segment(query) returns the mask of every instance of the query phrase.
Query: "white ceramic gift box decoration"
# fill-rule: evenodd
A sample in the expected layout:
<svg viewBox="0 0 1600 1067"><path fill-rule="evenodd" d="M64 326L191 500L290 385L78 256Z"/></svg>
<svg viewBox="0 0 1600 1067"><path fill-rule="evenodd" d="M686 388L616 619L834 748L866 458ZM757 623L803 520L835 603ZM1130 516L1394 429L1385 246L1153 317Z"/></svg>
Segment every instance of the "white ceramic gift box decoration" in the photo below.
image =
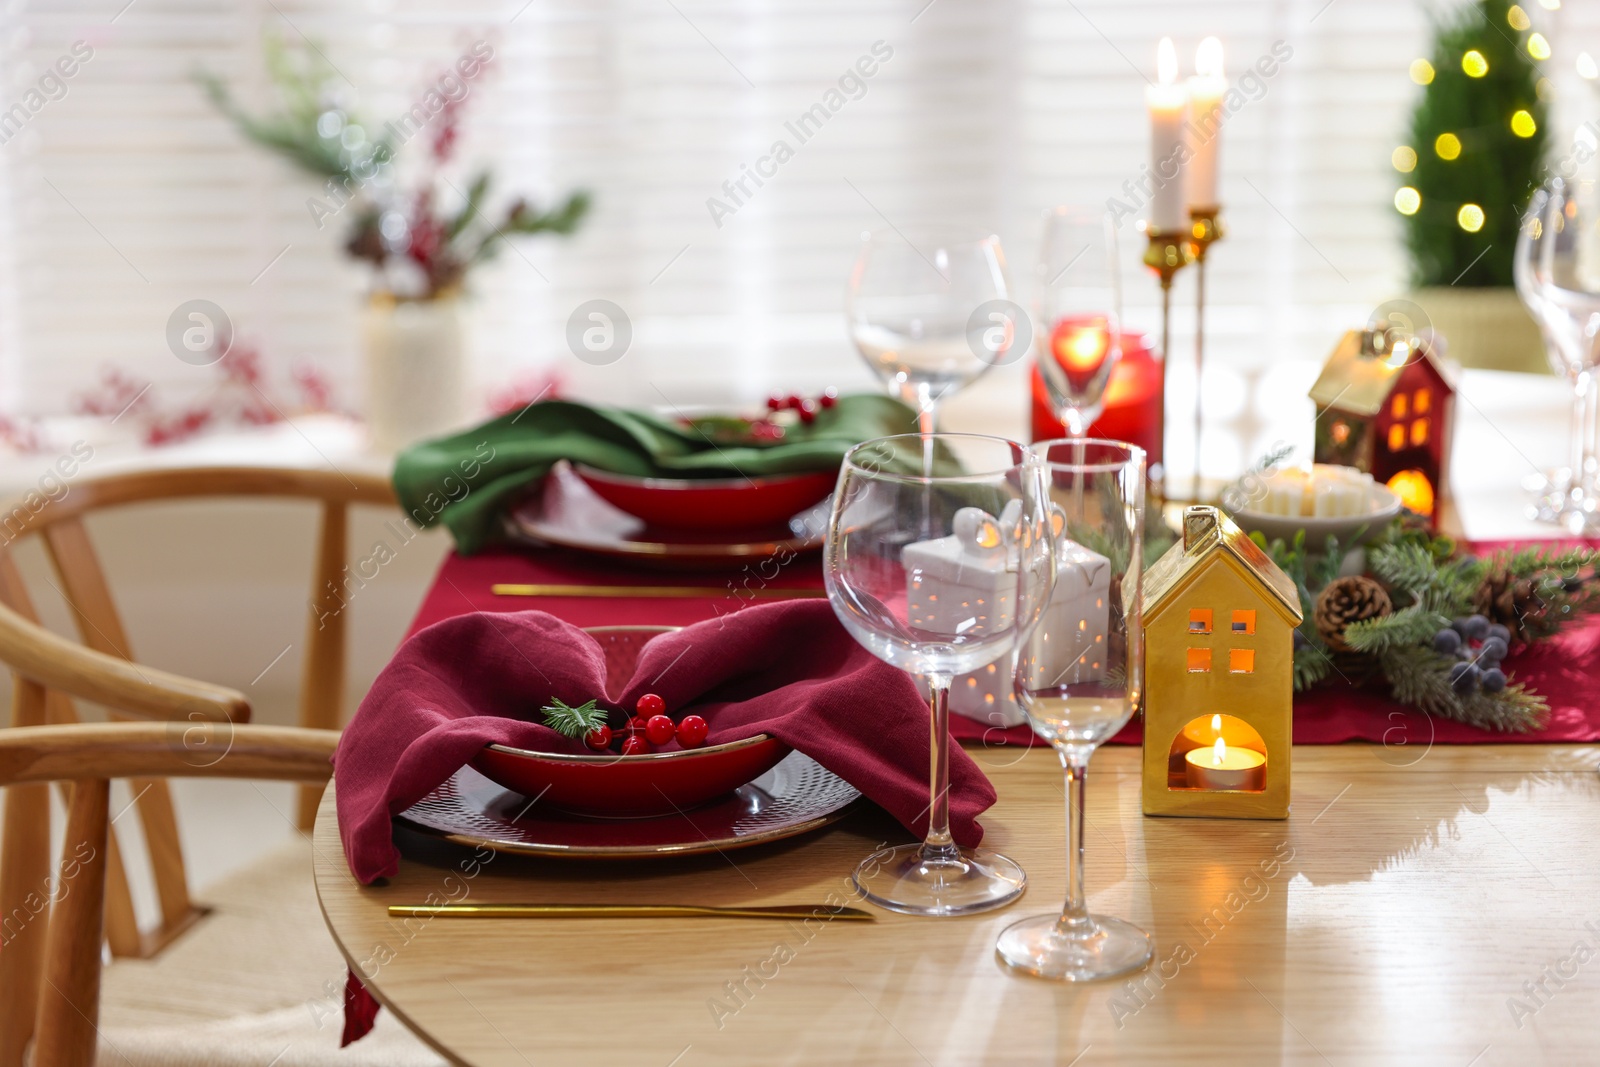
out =
<svg viewBox="0 0 1600 1067"><path fill-rule="evenodd" d="M1068 635L1069 641L1059 647L1041 650L1037 663L1041 677L1032 680L1033 689L1102 678L1106 669L1106 640L1109 624L1109 559L1065 538L1058 546L1056 583L1040 631L1052 635ZM1026 723L1026 714L1014 699L1012 675L1015 668L1016 652L978 671L958 677L951 683L950 710L995 727L1010 727Z"/></svg>
<svg viewBox="0 0 1600 1067"><path fill-rule="evenodd" d="M953 535L906 545L902 552L902 565L907 577L908 618L912 627L937 634L959 635L977 627L990 630L1009 627L1017 590L1016 560L1001 532L1001 522L979 507L960 508L952 520Z"/></svg>
<svg viewBox="0 0 1600 1067"><path fill-rule="evenodd" d="M1063 538L1058 542L1056 582L1040 626L1045 641L1058 640L1058 647L1041 649L1035 678L1030 680L1030 689L1041 689L1096 680L1104 676L1107 664L1106 644L1109 622L1109 586L1111 567L1108 559L1075 542Z"/></svg>
<svg viewBox="0 0 1600 1067"><path fill-rule="evenodd" d="M1021 513L1014 501L998 520L976 507L961 509L952 520L953 536L907 545L901 556L907 576L908 613L912 626L938 633L958 634L979 624L1006 627L1015 608L1017 574L1013 537L1008 536ZM1105 643L1109 617L1109 560L1065 538L1058 543L1056 585L1047 613L1070 617L1048 631L1074 635L1070 644L1040 656L1040 669L1063 682L1096 679L1105 672ZM952 680L949 710L992 726L1007 727L1023 724L1027 717L1013 698L1013 674L1017 655L1013 652L986 666Z"/></svg>

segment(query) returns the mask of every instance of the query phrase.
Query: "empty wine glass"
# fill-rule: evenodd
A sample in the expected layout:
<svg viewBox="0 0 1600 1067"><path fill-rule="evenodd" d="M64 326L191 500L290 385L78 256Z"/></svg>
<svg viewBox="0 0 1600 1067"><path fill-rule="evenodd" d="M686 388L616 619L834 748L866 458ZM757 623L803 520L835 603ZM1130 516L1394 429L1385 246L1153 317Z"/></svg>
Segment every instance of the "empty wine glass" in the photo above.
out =
<svg viewBox="0 0 1600 1067"><path fill-rule="evenodd" d="M939 404L993 366L1011 360L1019 330L1031 329L1024 316L1007 303L1010 293L1000 241L992 236L975 241L914 245L895 230L866 234L847 289L846 315L851 337L863 358L884 380L890 391L918 410L920 432L935 433ZM985 343L975 344L972 327L975 314L981 318Z"/></svg>
<svg viewBox="0 0 1600 1067"><path fill-rule="evenodd" d="M1600 499L1595 482L1600 473L1595 446L1597 366L1600 361L1600 230L1600 188L1593 179L1567 179L1556 177L1535 192L1522 222L1513 263L1516 288L1530 313L1541 326L1552 370L1567 378L1573 389L1571 465L1549 477L1545 492L1534 509L1536 517L1579 535L1600 530Z"/></svg>
<svg viewBox="0 0 1600 1067"><path fill-rule="evenodd" d="M1038 267L1038 364L1054 409L1069 436L1082 436L1104 409L1105 390L1111 373L1121 353L1120 324L1120 290L1115 229L1107 212L1059 207L1047 213Z"/></svg>
<svg viewBox="0 0 1600 1067"><path fill-rule="evenodd" d="M826 590L835 612L854 639L885 661L926 681L931 694L931 796L925 842L886 848L867 858L854 872L854 883L867 900L893 911L942 916L966 914L1003 906L1023 893L1027 877L1015 862L990 850L957 848L949 828L949 768L948 691L953 675L974 671L1014 652L1032 619L1017 603L1039 604L1035 586L1048 584L1051 561L1039 469L1026 447L1001 438L961 434L916 434L877 439L855 447L844 458L823 555Z"/></svg>
<svg viewBox="0 0 1600 1067"><path fill-rule="evenodd" d="M1076 982L1110 977L1141 967L1152 957L1151 939L1142 930L1122 920L1087 912L1083 871L1085 774L1092 752L1127 723L1141 701L1143 673L1141 600L1145 471L1143 450L1118 442L1080 438L1038 443L1032 447L1042 463L1050 501L1055 565L1053 586L1030 586L1044 601L1032 631L1019 649L1014 690L1034 732L1055 747L1066 773L1068 889L1063 911L1015 922L1001 933L995 951L1006 966L1040 977Z"/></svg>

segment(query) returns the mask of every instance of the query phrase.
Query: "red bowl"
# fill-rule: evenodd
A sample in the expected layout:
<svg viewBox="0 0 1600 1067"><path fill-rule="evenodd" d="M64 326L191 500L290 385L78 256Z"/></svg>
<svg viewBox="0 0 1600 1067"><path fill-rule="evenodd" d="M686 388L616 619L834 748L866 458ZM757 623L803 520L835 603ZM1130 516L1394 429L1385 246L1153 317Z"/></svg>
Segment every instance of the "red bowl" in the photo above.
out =
<svg viewBox="0 0 1600 1067"><path fill-rule="evenodd" d="M837 477L834 471L808 472L757 478L698 479L641 477L614 473L574 463L574 469L583 482L606 502L655 526L707 530L760 527L783 523L831 494Z"/></svg>
<svg viewBox="0 0 1600 1067"><path fill-rule="evenodd" d="M791 752L789 748L768 734L696 749L627 756L605 753L586 755L535 752L496 744L484 747L471 765L497 784L560 809L583 815L626 818L661 816L689 810L725 794L764 774ZM630 675L646 641L675 627L616 627L589 628L605 650L608 677L621 680Z"/></svg>

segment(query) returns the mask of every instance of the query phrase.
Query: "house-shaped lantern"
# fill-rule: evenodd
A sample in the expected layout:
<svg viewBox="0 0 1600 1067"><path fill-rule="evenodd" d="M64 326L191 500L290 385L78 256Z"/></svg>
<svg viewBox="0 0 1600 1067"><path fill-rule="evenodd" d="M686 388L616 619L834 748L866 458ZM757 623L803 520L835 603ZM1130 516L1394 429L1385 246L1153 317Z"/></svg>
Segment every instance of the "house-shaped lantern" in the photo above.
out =
<svg viewBox="0 0 1600 1067"><path fill-rule="evenodd" d="M1142 603L1146 652L1143 754L1143 808L1147 815L1286 818L1290 799L1293 633L1302 618L1296 586L1242 530L1214 506L1190 506L1184 513L1183 538L1146 572Z"/></svg>
<svg viewBox="0 0 1600 1067"><path fill-rule="evenodd" d="M1325 365L1309 394L1317 409L1314 436L1314 462L1354 467L1366 472L1395 492L1406 507L1436 522L1447 484L1454 397L1454 367L1437 351L1435 343L1383 324L1375 328L1347 332Z"/></svg>

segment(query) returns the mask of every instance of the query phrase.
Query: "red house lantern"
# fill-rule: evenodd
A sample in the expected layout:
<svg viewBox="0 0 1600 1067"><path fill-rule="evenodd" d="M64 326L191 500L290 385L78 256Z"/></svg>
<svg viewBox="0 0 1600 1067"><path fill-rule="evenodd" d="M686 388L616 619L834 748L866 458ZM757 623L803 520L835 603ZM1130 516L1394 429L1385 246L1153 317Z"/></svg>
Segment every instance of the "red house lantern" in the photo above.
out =
<svg viewBox="0 0 1600 1067"><path fill-rule="evenodd" d="M1314 436L1314 462L1350 466L1365 471L1394 491L1406 507L1436 523L1447 485L1454 398L1454 368L1427 340L1394 329L1378 328L1346 333L1323 368L1309 395L1318 408Z"/></svg>

